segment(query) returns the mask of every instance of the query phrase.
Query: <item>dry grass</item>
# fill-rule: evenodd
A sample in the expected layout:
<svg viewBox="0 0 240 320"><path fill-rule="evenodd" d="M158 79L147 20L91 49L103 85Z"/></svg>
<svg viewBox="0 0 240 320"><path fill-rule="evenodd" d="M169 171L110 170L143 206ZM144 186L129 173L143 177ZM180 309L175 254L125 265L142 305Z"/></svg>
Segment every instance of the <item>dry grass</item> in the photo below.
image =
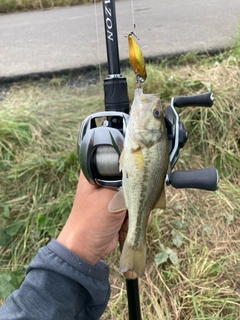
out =
<svg viewBox="0 0 240 320"><path fill-rule="evenodd" d="M234 223L228 222L228 214L234 214L232 206L226 203L230 199L224 198L220 190L215 194L210 194L206 192L168 190L168 209L164 212L156 212L151 226L148 232L148 244L149 248L146 275L140 282L142 310L145 319L174 319L178 320L203 319L237 319L240 315L240 294L239 263L240 259L239 230L240 218L239 220L240 207L234 209L239 211L234 216ZM127 307L123 316L120 311L126 298L122 286L123 279L115 267L111 279L114 289L111 302L109 306L109 314L102 319L127 319ZM155 255L159 252L161 243L177 252L180 264L179 270L169 262L160 267L156 267L154 260ZM183 227L177 230L183 234L184 240L183 245L179 248L174 247L171 237L171 230L176 227L176 221L181 221ZM112 304L119 307L114 314ZM222 182L226 188L233 186L226 186L229 182ZM232 204L237 202L237 192L235 197Z"/></svg>
<svg viewBox="0 0 240 320"><path fill-rule="evenodd" d="M210 88L214 93L216 100L213 108L187 108L181 111L181 118L189 133L189 140L182 151L177 167L186 169L216 166L221 177L219 191L213 192L167 188L167 209L163 212L158 210L154 213L152 222L148 229L148 256L146 274L140 281L140 291L143 319L152 320L215 320L219 319L234 320L240 318L240 207L239 198L240 186L239 182L240 174L240 110L239 106L240 92L239 50L237 46L231 50L212 57L191 54L172 61L164 61L159 65L148 65L148 78L145 91L160 92L163 104L169 103L171 96L201 93ZM79 123L89 114L103 109L102 96L102 83L82 85L83 77L74 78L67 77L35 82L15 84L8 88L2 88L0 106L0 146L1 150L0 167L0 233L1 275L7 274L12 276L11 284L21 281L25 268L39 247L44 245L52 237L57 235L69 213L78 175L78 160L76 154L76 142ZM107 260L111 268L112 295L102 319L127 319L126 289L123 277L118 271L119 253L117 249ZM168 248L176 252L179 260L179 267L169 261L157 267L154 261L156 254ZM130 70L124 73L128 78L130 99L133 95L134 76ZM172 229L181 236L183 243L178 248L173 244Z"/></svg>
<svg viewBox="0 0 240 320"><path fill-rule="evenodd" d="M236 319L240 317L240 208L239 200L240 186L240 143L239 136L240 124L239 93L240 86L239 55L220 55L203 59L195 55L190 55L180 58L176 64L172 61L164 61L157 70L155 66L148 66L148 79L145 90L151 92L161 92L162 103L168 104L170 96L194 94L212 90L215 96L215 102L213 108L187 108L181 111L181 117L189 133L189 140L182 151L177 167L181 169L195 169L207 166L215 166L219 170L221 182L218 191L213 193L204 191L167 189L168 203L166 212L156 212L154 219L148 233L149 252L148 257L148 267L145 276L140 282L143 319L199 320L204 319ZM108 313L103 319L127 319L127 307L123 308L125 299L122 287L123 278L116 270L111 278L114 285L114 291ZM177 252L180 265L179 269L169 262L157 268L154 262L155 255L161 251L161 244ZM171 233L172 229L179 231L183 238L183 245L178 248L173 245ZM120 306L115 311L112 304Z"/></svg>

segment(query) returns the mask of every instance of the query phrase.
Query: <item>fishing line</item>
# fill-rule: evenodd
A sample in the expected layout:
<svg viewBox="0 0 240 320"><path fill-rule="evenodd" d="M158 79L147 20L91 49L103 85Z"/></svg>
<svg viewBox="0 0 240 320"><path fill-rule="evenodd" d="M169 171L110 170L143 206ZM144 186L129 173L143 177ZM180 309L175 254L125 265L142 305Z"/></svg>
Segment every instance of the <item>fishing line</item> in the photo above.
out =
<svg viewBox="0 0 240 320"><path fill-rule="evenodd" d="M134 17L134 3L133 5L134 0L131 0L131 7L132 15L133 27L134 31L136 27Z"/></svg>
<svg viewBox="0 0 240 320"><path fill-rule="evenodd" d="M96 0L94 0L94 5L95 17L96 31L97 45L98 59L99 75L99 79L101 83L102 80L101 66L100 59L100 54L99 37L98 25L97 10L97 5Z"/></svg>

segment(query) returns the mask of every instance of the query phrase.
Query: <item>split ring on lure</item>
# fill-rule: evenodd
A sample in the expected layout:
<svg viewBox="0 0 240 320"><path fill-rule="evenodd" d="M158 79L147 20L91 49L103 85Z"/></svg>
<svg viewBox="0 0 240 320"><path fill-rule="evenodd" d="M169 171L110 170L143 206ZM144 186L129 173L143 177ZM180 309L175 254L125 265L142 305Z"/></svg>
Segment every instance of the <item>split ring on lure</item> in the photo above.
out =
<svg viewBox="0 0 240 320"><path fill-rule="evenodd" d="M133 70L136 76L136 82L141 84L142 83L146 80L147 76L146 68L144 58L141 50L139 46L134 38L134 37L138 38L137 37L134 33L135 32L131 32L128 34L129 54L129 60Z"/></svg>

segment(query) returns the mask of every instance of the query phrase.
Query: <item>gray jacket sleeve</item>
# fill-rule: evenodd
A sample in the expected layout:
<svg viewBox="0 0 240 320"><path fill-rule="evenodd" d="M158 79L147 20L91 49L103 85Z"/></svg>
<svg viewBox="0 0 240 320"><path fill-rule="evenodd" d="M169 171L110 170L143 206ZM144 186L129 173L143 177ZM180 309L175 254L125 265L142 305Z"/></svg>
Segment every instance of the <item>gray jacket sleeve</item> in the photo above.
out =
<svg viewBox="0 0 240 320"><path fill-rule="evenodd" d="M109 272L108 266L102 260L94 266L79 257L62 245L57 241L53 239L48 245L40 249L36 256L27 269L27 275L20 288L10 295L0 309L0 320L68 320L72 319L76 320L99 319L106 307L110 295Z"/></svg>

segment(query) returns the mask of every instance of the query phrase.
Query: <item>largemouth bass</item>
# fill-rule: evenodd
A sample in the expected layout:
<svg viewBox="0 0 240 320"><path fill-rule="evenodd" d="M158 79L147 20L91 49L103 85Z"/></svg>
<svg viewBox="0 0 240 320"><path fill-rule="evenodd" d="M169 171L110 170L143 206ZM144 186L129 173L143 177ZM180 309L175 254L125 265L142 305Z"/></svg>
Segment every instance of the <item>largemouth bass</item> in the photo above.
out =
<svg viewBox="0 0 240 320"><path fill-rule="evenodd" d="M129 217L129 228L120 259L120 272L126 272L129 270L135 271L139 277L144 274L146 259L146 230L150 213L156 207L164 209L166 204L164 188L165 178L169 164L169 156L168 141L163 112L158 94L144 94L141 88L136 88L134 95L134 100L131 109L130 117L126 132L123 151L120 158L120 170L122 170L122 187L109 204L109 211L116 212L127 208Z"/></svg>

